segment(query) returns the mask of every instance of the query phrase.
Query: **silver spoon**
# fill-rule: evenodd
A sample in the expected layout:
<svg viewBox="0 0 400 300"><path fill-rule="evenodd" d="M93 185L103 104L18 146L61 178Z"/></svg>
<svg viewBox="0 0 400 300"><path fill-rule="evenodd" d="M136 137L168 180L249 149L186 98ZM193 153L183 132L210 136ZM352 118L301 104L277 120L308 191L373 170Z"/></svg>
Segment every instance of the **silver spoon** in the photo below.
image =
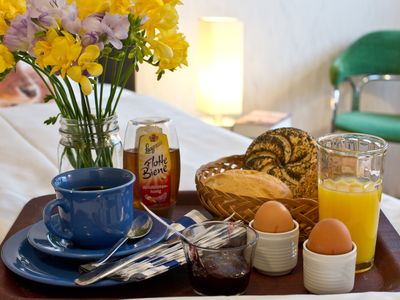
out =
<svg viewBox="0 0 400 300"><path fill-rule="evenodd" d="M118 241L104 256L95 262L90 263L91 267L97 267L103 264L119 249L121 245L122 245L129 239L135 239L140 238L148 234L152 227L153 223L152 219L149 215L145 214L134 219L130 229L127 234Z"/></svg>
<svg viewBox="0 0 400 300"><path fill-rule="evenodd" d="M169 230L173 232L189 244L192 244L182 233L166 222L152 211L142 202L140 202L141 206L154 218L169 229Z"/></svg>

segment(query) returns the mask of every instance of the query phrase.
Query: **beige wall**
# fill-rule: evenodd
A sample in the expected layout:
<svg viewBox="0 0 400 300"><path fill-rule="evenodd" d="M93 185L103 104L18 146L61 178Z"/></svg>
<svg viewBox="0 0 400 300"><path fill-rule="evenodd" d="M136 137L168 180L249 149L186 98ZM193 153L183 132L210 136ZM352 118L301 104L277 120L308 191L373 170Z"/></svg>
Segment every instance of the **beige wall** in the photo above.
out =
<svg viewBox="0 0 400 300"><path fill-rule="evenodd" d="M169 73L159 82L155 81L154 68L143 66L137 77L137 92L154 96L181 108L192 114L196 114L195 103L195 71L194 58L196 50L197 18L208 15L236 17L243 21L245 28L244 102L244 113L256 109L265 109L291 112L293 126L304 129L316 136L328 131L330 115L328 101L330 94L330 87L328 75L329 66L334 57L352 41L364 33L375 30L400 28L400 1L396 0L234 0L186 0L180 8L180 30L185 33L190 44L189 57L190 66L173 73ZM398 85L391 84L389 89L382 90L380 83L366 89L370 99L379 100L374 106L384 110L400 110L400 105L395 105L400 89Z"/></svg>

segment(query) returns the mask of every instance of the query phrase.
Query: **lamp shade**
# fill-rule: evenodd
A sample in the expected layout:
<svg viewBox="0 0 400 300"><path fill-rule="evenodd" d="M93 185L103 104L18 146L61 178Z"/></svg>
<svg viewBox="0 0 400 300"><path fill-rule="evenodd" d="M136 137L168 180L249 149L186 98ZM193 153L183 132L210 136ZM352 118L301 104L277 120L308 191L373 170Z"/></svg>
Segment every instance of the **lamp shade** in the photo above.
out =
<svg viewBox="0 0 400 300"><path fill-rule="evenodd" d="M242 113L243 83L243 26L241 22L235 18L219 17L202 17L199 22L199 34L197 60L198 89L197 94L197 109L205 113L216 116L227 115L238 115Z"/></svg>

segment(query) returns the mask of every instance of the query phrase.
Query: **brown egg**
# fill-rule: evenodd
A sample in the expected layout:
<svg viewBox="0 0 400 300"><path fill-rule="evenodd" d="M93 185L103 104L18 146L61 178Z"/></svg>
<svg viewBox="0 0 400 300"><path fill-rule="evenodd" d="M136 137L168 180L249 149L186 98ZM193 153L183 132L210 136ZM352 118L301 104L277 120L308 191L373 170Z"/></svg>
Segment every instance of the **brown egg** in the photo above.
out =
<svg viewBox="0 0 400 300"><path fill-rule="evenodd" d="M275 233L286 232L294 229L294 224L293 219L289 211L284 205L279 202L275 201L270 201L263 203L257 211L254 218L253 227L255 229L262 232Z"/></svg>
<svg viewBox="0 0 400 300"><path fill-rule="evenodd" d="M311 232L309 236L307 247L310 251L320 254L331 255L335 255L347 253L352 250L352 241L350 233L348 229L344 223L337 219L331 218L327 218L318 222L314 227Z"/></svg>

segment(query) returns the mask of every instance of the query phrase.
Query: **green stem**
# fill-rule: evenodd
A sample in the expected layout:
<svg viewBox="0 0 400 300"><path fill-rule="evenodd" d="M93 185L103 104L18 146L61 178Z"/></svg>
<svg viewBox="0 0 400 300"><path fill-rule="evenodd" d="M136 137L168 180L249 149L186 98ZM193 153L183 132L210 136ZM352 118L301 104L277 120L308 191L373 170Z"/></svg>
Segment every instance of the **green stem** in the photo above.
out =
<svg viewBox="0 0 400 300"><path fill-rule="evenodd" d="M93 161L91 151L91 146L93 143L93 134L91 126L92 122L90 118L90 116L87 104L86 97L81 90L80 92L81 96L81 104L83 115L85 119L80 127L83 132L83 137L85 144L81 154L81 159L84 159L88 165L89 166L93 166Z"/></svg>
<svg viewBox="0 0 400 300"><path fill-rule="evenodd" d="M52 85L53 89L53 90L57 95L58 102L57 100L56 102L58 107L59 107L61 114L65 117L74 118L74 111L71 106L67 95L61 83L55 75L50 75L50 73L44 69L42 69L37 66L32 62L26 60L22 60L30 64L37 73L40 72L47 76Z"/></svg>
<svg viewBox="0 0 400 300"><path fill-rule="evenodd" d="M94 83L94 90L95 106L96 114L96 118L99 119L100 115L99 106L98 97L97 84L97 80L96 78L96 83Z"/></svg>
<svg viewBox="0 0 400 300"><path fill-rule="evenodd" d="M66 117L70 118L71 119L76 119L76 115L74 110L71 105L70 100L66 92L64 87L60 81L55 75L51 76L51 79L55 84L58 88L58 92L60 93L62 99L65 106L65 107L69 113Z"/></svg>
<svg viewBox="0 0 400 300"><path fill-rule="evenodd" d="M34 70L40 77L46 86L53 97L62 115L68 115L68 113L67 109L63 104L63 98L58 87L55 82L54 79L55 76L51 75L43 69L42 69L37 66L31 61L20 56L20 60L25 62L32 66ZM43 76L44 74L49 80L52 86L52 88L51 89L49 85Z"/></svg>
<svg viewBox="0 0 400 300"><path fill-rule="evenodd" d="M77 95L75 94L69 78L65 76L62 80L55 75L50 75L51 70L49 67L41 68L35 64L34 58L17 54L17 59L28 63L39 76L46 86L57 105L61 114L64 118L76 120L77 128L72 131L74 136L80 136L77 141L73 140L71 145L65 147L61 154L59 167L62 167L61 162L63 159L68 161L73 168L78 168L94 166L113 166L112 162L113 146L108 144L108 139L105 134L107 134L109 130L102 120L111 112L111 104L121 79L122 70L126 55L119 65L114 64L113 73L113 78L118 80L112 82L112 93L110 98L111 102L107 104L108 110L102 116L102 108L103 90L105 78L105 70L101 79L100 94L99 98L98 83L94 84L97 120L91 115L91 109L88 97L80 91L81 96L80 103ZM108 57L105 64L107 69ZM125 74L122 77L125 83Z"/></svg>
<svg viewBox="0 0 400 300"><path fill-rule="evenodd" d="M127 57L127 49L125 49L124 57L123 57L122 61L119 62L118 67L118 73L116 78L115 85L112 86L112 89L109 97L108 100L105 112L105 115L111 115L111 110L112 102L113 102L116 91L119 85L123 69L124 64Z"/></svg>
<svg viewBox="0 0 400 300"><path fill-rule="evenodd" d="M93 118L90 105L89 99L87 95L84 95L85 104L87 109L88 114L88 118L91 120L92 120L92 116Z"/></svg>
<svg viewBox="0 0 400 300"><path fill-rule="evenodd" d="M105 75L107 70L109 57L107 56L106 55L104 66L103 73L101 79L100 97L100 119L102 115L102 108L103 94L103 90L105 79Z"/></svg>
<svg viewBox="0 0 400 300"><path fill-rule="evenodd" d="M110 101L112 101L112 95L114 88L114 86L118 84L118 81L116 81L112 80L111 85L110 95L109 96L107 101L106 108L105 108L103 116L105 117L107 115L107 111L108 111L110 105ZM116 78L117 68L117 63L119 63L115 60L113 60L112 73L111 77L112 79Z"/></svg>
<svg viewBox="0 0 400 300"><path fill-rule="evenodd" d="M76 119L80 119L82 118L82 114L77 102L74 91L73 90L72 86L67 76L66 78L65 76L64 81L66 84L69 91L70 97L73 107L75 111Z"/></svg>
<svg viewBox="0 0 400 300"><path fill-rule="evenodd" d="M52 87L50 87L46 80L43 76L42 73L43 71L40 69L34 66L32 66L34 70L38 75L46 86L48 90L52 96L56 103L59 108L60 106L58 102L60 102L59 95L58 96L57 90L54 85L52 81L50 81Z"/></svg>
<svg viewBox="0 0 400 300"><path fill-rule="evenodd" d="M135 60L133 60L127 71L126 71L122 80L122 85L121 83L120 89L115 102L112 110L111 115L115 114L121 95L129 79L135 69L135 64L136 64Z"/></svg>

